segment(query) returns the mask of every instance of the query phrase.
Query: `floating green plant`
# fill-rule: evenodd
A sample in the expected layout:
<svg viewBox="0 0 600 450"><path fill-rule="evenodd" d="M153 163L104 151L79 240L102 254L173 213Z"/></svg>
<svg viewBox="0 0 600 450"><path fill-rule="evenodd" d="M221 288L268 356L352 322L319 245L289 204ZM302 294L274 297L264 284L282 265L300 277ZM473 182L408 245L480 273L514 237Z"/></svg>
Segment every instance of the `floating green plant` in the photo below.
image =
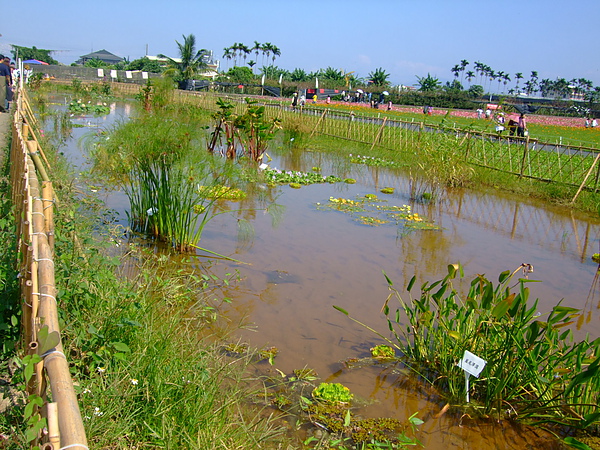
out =
<svg viewBox="0 0 600 450"><path fill-rule="evenodd" d="M372 357L382 359L390 359L395 357L395 353L394 349L390 346L383 344L374 347L370 349Z"/></svg>
<svg viewBox="0 0 600 450"><path fill-rule="evenodd" d="M226 200L241 200L245 198L247 194L240 189L227 186L223 185L217 185L213 186L199 186L198 189L201 196L205 198L214 199L216 198Z"/></svg>
<svg viewBox="0 0 600 450"><path fill-rule="evenodd" d="M80 100L74 100L69 103L68 108L71 113L78 114L92 114L96 116L105 115L110 113L110 107L105 104L107 103L97 103L85 102L79 99Z"/></svg>
<svg viewBox="0 0 600 450"><path fill-rule="evenodd" d="M289 183L289 186L294 189L299 189L303 186L302 185L298 183L292 182L293 183Z"/></svg>
<svg viewBox="0 0 600 450"><path fill-rule="evenodd" d="M379 191L384 194L393 194L394 192L394 188L388 187L380 189L382 190Z"/></svg>
<svg viewBox="0 0 600 450"><path fill-rule="evenodd" d="M600 253L596 253L592 255L592 261L596 263L600 263Z"/></svg>
<svg viewBox="0 0 600 450"><path fill-rule="evenodd" d="M274 347L271 347L263 349L259 352L259 354L262 359L267 359L269 363L269 364L273 365L274 358L276 357L279 351L278 348Z"/></svg>
<svg viewBox="0 0 600 450"><path fill-rule="evenodd" d="M316 203L317 210L334 210L344 212L352 215L354 220L364 225L377 226L393 222L397 225L402 227L404 231L421 230L435 230L440 228L436 225L417 213L413 213L410 205L397 206L388 204L386 200L379 199L376 194L367 194L363 196L357 196L356 200L343 198L330 197L328 204Z"/></svg>
<svg viewBox="0 0 600 450"><path fill-rule="evenodd" d="M382 158L357 155L350 154L349 157L351 162L355 164L362 164L370 166L382 167L395 168L400 168L405 166L406 164L396 161L392 161L386 160Z"/></svg>
<svg viewBox="0 0 600 450"><path fill-rule="evenodd" d="M344 179L344 181L346 184L355 184L356 182L356 180L351 178L348 178Z"/></svg>
<svg viewBox="0 0 600 450"><path fill-rule="evenodd" d="M267 167L264 171L267 184L284 184L295 183L303 185L307 185L321 183L331 183L342 182L341 178L330 175L327 177L315 172L288 171L284 171L274 168Z"/></svg>
<svg viewBox="0 0 600 450"><path fill-rule="evenodd" d="M349 403L354 397L349 388L339 383L327 383L323 382L313 390L312 395L314 399L330 403Z"/></svg>

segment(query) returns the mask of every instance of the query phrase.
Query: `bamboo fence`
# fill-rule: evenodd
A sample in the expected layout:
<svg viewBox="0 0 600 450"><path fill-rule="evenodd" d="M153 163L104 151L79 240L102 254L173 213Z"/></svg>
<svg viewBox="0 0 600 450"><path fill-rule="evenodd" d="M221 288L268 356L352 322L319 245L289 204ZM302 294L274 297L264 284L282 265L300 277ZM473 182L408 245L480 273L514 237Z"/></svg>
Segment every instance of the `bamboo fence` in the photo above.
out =
<svg viewBox="0 0 600 450"><path fill-rule="evenodd" d="M57 200L48 173L51 168L36 135L36 122L31 110L25 89L21 89L18 96L16 113L13 118L10 175L20 258L19 269L21 284L23 339L29 355L37 354L42 360L35 365L34 374L27 386L28 394L41 396L45 404L34 411L35 417L48 419L45 432L39 432L32 445L39 445L42 450L88 450L87 440L67 361L61 341L57 306L54 265L54 228L53 209Z"/></svg>
<svg viewBox="0 0 600 450"><path fill-rule="evenodd" d="M385 116L354 112L343 112L308 105L294 109L279 102L264 100L269 115L283 119L301 115L304 122L312 130L311 135L320 134L370 145L372 150L375 146L398 153L407 152L418 155L420 146L427 133L451 146L455 152L463 155L467 163L516 175L520 177L534 179L546 182L553 182L578 188L577 192L572 200L574 202L583 189L598 191L600 187L600 149L588 147L546 142L527 137L523 138L498 134L459 129L454 126L432 125L414 121L393 120ZM216 101L219 97L228 99L235 105L234 114L242 114L245 108L243 95L204 93L177 90L176 101L201 107L211 111L217 111Z"/></svg>

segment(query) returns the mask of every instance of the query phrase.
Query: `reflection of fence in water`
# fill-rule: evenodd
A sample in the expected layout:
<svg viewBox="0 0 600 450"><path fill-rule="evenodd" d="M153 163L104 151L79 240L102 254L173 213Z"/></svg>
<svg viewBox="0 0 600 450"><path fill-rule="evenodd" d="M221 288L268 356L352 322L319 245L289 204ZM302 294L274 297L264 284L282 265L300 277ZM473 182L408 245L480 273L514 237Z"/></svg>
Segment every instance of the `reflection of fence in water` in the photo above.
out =
<svg viewBox="0 0 600 450"><path fill-rule="evenodd" d="M590 245L600 240L600 225L576 219L572 213L559 214L528 203L498 196L455 190L452 195L442 201L438 208L426 208L429 218L439 223L443 222L441 215L448 215L477 225L487 230L491 230L513 240L522 241L541 246L550 250L573 255L573 258L583 261L595 250ZM376 189L384 187L393 187L396 192L390 199L395 199L400 203L409 202L410 180L400 176L387 169L371 167L366 170L360 170L356 177L357 181L367 184L374 184ZM415 206L415 211L420 207Z"/></svg>

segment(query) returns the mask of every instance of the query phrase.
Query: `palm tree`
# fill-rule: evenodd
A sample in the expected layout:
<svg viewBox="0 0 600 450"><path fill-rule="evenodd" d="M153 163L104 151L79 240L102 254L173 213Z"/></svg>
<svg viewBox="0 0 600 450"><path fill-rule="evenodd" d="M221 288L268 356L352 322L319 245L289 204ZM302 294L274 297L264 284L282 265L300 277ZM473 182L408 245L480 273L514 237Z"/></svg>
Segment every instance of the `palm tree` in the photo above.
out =
<svg viewBox="0 0 600 450"><path fill-rule="evenodd" d="M244 64L246 63L247 55L251 53L251 49L247 46L243 44L240 43L239 46L240 55L242 56L244 60Z"/></svg>
<svg viewBox="0 0 600 450"><path fill-rule="evenodd" d="M295 68L290 75L291 81L297 82L301 82L308 81L309 79L308 74L303 69L299 68Z"/></svg>
<svg viewBox="0 0 600 450"><path fill-rule="evenodd" d="M381 87L386 87L390 84L389 83L388 79L390 75L382 68L378 68L373 72L369 73L369 78L373 83L373 85Z"/></svg>
<svg viewBox="0 0 600 450"><path fill-rule="evenodd" d="M461 70L460 66L458 65L454 65L456 66L452 67L451 71L454 75L455 78L458 79L459 74Z"/></svg>
<svg viewBox="0 0 600 450"><path fill-rule="evenodd" d="M274 46L270 43L268 42L262 45L263 55L266 55L267 59L269 59L271 53ZM263 68L264 66L264 59L263 61Z"/></svg>
<svg viewBox="0 0 600 450"><path fill-rule="evenodd" d="M258 61L258 57L259 51L262 51L262 44L257 41L254 41L254 45L251 50L255 52L256 56L255 60L256 62Z"/></svg>
<svg viewBox="0 0 600 450"><path fill-rule="evenodd" d="M427 77L417 77L419 87L418 91L429 92L438 90L441 84L438 78L431 76L428 72Z"/></svg>
<svg viewBox="0 0 600 450"><path fill-rule="evenodd" d="M475 72L471 71L467 71L466 74L467 81L469 82L469 87L471 84L471 82L473 78L475 78L476 75Z"/></svg>
<svg viewBox="0 0 600 450"><path fill-rule="evenodd" d="M469 65L469 61L468 61L464 59L460 61L461 81L461 85L464 80L465 71L468 65Z"/></svg>
<svg viewBox="0 0 600 450"><path fill-rule="evenodd" d="M515 74L516 84L515 88L517 93L519 92L519 82L522 78L523 80L523 74L519 72Z"/></svg>
<svg viewBox="0 0 600 450"><path fill-rule="evenodd" d="M277 46L273 45L271 47L271 54L272 52L273 56L272 55L273 65L277 56L278 58L281 54L281 52L280 50Z"/></svg>
<svg viewBox="0 0 600 450"><path fill-rule="evenodd" d="M181 62L177 62L171 58L161 54L157 56L167 59L170 67L164 74L168 75L172 73L176 74L173 78L179 81L186 81L192 79L201 70L206 68L207 64L203 61L203 57L208 54L208 50L203 49L196 51L196 40L194 35L191 34L187 36L183 35L183 44L176 41L179 50Z"/></svg>
<svg viewBox="0 0 600 450"><path fill-rule="evenodd" d="M231 60L233 57L232 49L231 47L227 47L222 50L224 50L223 57L224 58L228 60Z"/></svg>

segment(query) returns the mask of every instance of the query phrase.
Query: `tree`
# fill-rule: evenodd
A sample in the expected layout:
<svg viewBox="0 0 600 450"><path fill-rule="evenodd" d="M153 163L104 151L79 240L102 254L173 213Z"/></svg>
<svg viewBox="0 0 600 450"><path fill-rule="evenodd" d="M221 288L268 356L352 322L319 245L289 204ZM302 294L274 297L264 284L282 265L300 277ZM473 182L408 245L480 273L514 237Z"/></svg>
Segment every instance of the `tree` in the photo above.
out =
<svg viewBox="0 0 600 450"><path fill-rule="evenodd" d="M203 69L207 68L207 64L203 61L204 56L208 54L207 50L203 49L196 51L196 40L194 35L191 34L187 36L183 35L183 44L176 41L179 50L181 62L177 62L171 58L161 54L159 56L167 59L170 67L165 73L167 75L172 75L173 79L180 82L192 79Z"/></svg>
<svg viewBox="0 0 600 450"><path fill-rule="evenodd" d="M471 71L467 71L466 74L467 81L469 82L469 85L471 85L471 82L474 77L475 79L475 72Z"/></svg>
<svg viewBox="0 0 600 450"><path fill-rule="evenodd" d="M234 56L233 51L231 47L228 47L224 48L223 58L229 60L233 59Z"/></svg>
<svg viewBox="0 0 600 450"><path fill-rule="evenodd" d="M345 79L343 72L340 70L335 69L331 67L328 67L324 70L320 71L319 76L319 78L326 80L330 80L338 82L342 82L346 80Z"/></svg>
<svg viewBox="0 0 600 450"><path fill-rule="evenodd" d="M251 51L254 51L256 56L255 61L257 64L258 62L258 55L261 50L262 52L262 44L257 41L254 41L254 45L251 49Z"/></svg>
<svg viewBox="0 0 600 450"><path fill-rule="evenodd" d="M520 72L519 72L515 74L516 84L515 88L518 94L519 90L519 83L522 78L523 80L523 74Z"/></svg>
<svg viewBox="0 0 600 450"><path fill-rule="evenodd" d="M459 79L455 79L451 82L446 82L445 86L443 88L446 92L453 93L463 92L463 87L461 83L457 80Z"/></svg>
<svg viewBox="0 0 600 450"><path fill-rule="evenodd" d="M39 49L34 46L30 48L16 45L11 45L13 58L16 61L19 57L23 60L27 60L34 59L45 62L49 64L55 65L60 64L49 55L54 52L53 50Z"/></svg>
<svg viewBox="0 0 600 450"><path fill-rule="evenodd" d="M281 54L281 53L280 49L276 46L272 45L271 49L272 57L273 65L277 56L278 58Z"/></svg>
<svg viewBox="0 0 600 450"><path fill-rule="evenodd" d="M482 97L484 93L484 89L483 86L479 85L472 85L468 90L467 92L470 98L478 98Z"/></svg>
<svg viewBox="0 0 600 450"><path fill-rule="evenodd" d="M309 77L308 75L303 69L299 68L296 68L291 72L290 77L291 81L298 82L304 82L309 81Z"/></svg>
<svg viewBox="0 0 600 450"><path fill-rule="evenodd" d="M388 79L390 75L382 68L378 68L373 72L369 73L369 80L372 81L373 85L380 87L386 87L390 85Z"/></svg>
<svg viewBox="0 0 600 450"><path fill-rule="evenodd" d="M441 83L438 78L431 76L428 72L427 77L417 77L419 88L418 90L424 92L431 92L439 90Z"/></svg>
<svg viewBox="0 0 600 450"><path fill-rule="evenodd" d="M245 84L249 84L256 78L252 71L249 67L239 66L234 66L227 71L222 77L228 81L234 83Z"/></svg>
<svg viewBox="0 0 600 450"><path fill-rule="evenodd" d="M148 72L153 73L159 73L163 72L163 68L158 61L153 61L145 57L144 57L131 61L127 66L127 70L136 70Z"/></svg>

